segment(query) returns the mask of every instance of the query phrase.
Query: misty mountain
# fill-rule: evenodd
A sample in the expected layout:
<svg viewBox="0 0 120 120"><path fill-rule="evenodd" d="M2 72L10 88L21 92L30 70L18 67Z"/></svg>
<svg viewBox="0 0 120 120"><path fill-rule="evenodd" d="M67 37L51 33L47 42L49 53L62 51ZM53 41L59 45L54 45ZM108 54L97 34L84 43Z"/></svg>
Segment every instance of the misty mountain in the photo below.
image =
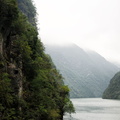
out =
<svg viewBox="0 0 120 120"><path fill-rule="evenodd" d="M70 94L71 97L101 97L103 92L107 87L109 83L110 80L113 76L118 70L118 69L116 66L109 62L105 60L102 56L97 53L92 51L86 52L75 44L73 44L69 46L53 46L47 45L46 48L46 53L50 54L52 58L53 61L58 69L65 79L64 80L65 84L68 85L71 91Z"/></svg>
<svg viewBox="0 0 120 120"><path fill-rule="evenodd" d="M116 62L112 63L117 66L119 69L120 71L120 63L114 63Z"/></svg>
<svg viewBox="0 0 120 120"><path fill-rule="evenodd" d="M104 92L102 97L105 99L120 99L120 72L116 73L115 75L111 80L109 85L105 91Z"/></svg>

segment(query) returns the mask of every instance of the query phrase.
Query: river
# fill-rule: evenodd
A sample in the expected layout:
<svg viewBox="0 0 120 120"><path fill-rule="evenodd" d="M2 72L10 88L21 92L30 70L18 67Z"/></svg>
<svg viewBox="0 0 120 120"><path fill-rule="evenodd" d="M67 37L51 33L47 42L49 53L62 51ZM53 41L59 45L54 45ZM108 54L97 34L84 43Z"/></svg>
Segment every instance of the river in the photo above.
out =
<svg viewBox="0 0 120 120"><path fill-rule="evenodd" d="M99 98L81 98L79 99L71 99L72 103L73 102L76 112L77 113L72 114L70 118L70 116L71 115L67 114L64 116L64 120L120 120L120 100L110 100Z"/></svg>

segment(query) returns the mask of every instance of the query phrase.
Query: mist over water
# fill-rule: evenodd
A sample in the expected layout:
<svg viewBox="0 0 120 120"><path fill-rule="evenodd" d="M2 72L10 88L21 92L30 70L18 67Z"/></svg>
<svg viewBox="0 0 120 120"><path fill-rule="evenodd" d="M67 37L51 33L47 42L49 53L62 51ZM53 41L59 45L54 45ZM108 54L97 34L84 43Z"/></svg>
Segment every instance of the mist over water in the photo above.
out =
<svg viewBox="0 0 120 120"><path fill-rule="evenodd" d="M120 100L108 100L100 98L87 98L83 99L84 98L80 99L71 99L73 103L76 110L76 113L71 115L71 118L70 115L66 115L64 118L64 120L120 120Z"/></svg>

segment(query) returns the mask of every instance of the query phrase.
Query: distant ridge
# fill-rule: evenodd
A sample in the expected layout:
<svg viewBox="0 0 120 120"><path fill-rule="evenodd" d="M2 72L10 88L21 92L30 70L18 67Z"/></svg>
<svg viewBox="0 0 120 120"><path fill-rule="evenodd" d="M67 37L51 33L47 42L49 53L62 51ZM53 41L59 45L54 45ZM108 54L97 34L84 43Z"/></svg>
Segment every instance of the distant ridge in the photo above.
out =
<svg viewBox="0 0 120 120"><path fill-rule="evenodd" d="M95 52L91 51L86 52L78 46L74 44L69 45L71 46L56 46L46 45L46 53L50 54L58 70L60 70L61 73L65 79L64 80L65 84L68 85L71 90L70 95L72 98L79 97L101 97L103 93L103 92L107 87L109 83L110 80L117 71L118 73L118 68L113 64L109 62L102 57L102 56Z"/></svg>
<svg viewBox="0 0 120 120"><path fill-rule="evenodd" d="M104 92L102 97L105 99L120 99L120 72L116 73L115 75L111 80L109 85L105 91Z"/></svg>

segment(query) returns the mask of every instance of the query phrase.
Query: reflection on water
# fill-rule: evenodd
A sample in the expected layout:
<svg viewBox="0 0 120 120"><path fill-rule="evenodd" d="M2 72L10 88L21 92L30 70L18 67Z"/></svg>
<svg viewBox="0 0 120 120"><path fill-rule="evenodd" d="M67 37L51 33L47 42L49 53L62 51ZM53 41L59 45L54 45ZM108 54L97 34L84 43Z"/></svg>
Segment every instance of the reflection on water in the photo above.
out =
<svg viewBox="0 0 120 120"><path fill-rule="evenodd" d="M107 100L99 98L87 98L83 99L81 98L79 99L71 99L73 103L76 110L76 113L71 115L71 116L68 114L64 116L64 120L120 120L120 101L118 100Z"/></svg>

